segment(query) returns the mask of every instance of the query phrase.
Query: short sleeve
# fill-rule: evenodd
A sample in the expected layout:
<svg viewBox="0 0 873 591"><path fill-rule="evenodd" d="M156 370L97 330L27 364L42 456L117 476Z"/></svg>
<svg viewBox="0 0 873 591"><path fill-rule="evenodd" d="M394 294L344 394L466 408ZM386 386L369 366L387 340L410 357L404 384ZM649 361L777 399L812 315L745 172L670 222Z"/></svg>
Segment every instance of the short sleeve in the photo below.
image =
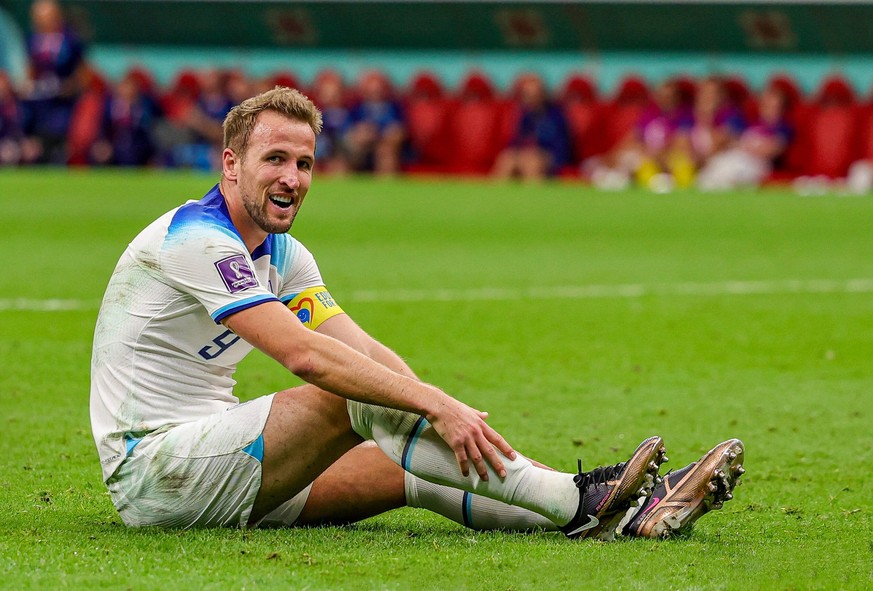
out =
<svg viewBox="0 0 873 591"><path fill-rule="evenodd" d="M230 232L209 225L193 226L185 227L171 226L165 239L159 257L160 272L167 283L182 292L191 295L202 304L216 323L232 314L268 301L277 301L276 297L268 288L268 272L261 277L242 241Z"/></svg>
<svg viewBox="0 0 873 591"><path fill-rule="evenodd" d="M314 257L306 247L292 237L288 236L288 240L293 242L292 257L287 267L284 271L282 287L279 293L279 299L284 303L289 302L300 292L313 287L324 286L324 282Z"/></svg>

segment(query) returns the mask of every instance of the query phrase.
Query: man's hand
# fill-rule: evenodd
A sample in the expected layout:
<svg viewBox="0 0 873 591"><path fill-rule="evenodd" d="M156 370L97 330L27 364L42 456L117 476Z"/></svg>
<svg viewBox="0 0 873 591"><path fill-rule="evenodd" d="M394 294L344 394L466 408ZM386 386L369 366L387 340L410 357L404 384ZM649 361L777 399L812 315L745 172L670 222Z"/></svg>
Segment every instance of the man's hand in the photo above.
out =
<svg viewBox="0 0 873 591"><path fill-rule="evenodd" d="M502 478L506 476L506 471L498 451L511 460L516 458L516 453L505 439L485 422L489 413L476 410L447 395L437 403L437 409L429 413L426 417L440 436L453 449L463 476L469 476L470 461L483 482L488 480L487 463Z"/></svg>

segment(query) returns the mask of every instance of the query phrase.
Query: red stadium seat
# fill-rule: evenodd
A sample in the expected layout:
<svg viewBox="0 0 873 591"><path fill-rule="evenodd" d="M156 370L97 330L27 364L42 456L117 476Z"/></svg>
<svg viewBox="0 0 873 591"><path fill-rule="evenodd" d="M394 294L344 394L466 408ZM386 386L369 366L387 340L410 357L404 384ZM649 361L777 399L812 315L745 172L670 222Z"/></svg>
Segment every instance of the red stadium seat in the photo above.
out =
<svg viewBox="0 0 873 591"><path fill-rule="evenodd" d="M815 101L819 106L830 105L852 105L856 104L856 96L851 84L844 77L837 75L829 77L823 81L819 88Z"/></svg>
<svg viewBox="0 0 873 591"><path fill-rule="evenodd" d="M306 90L300 85L298 78L291 73L286 71L274 73L270 79L271 86L280 86L297 89L303 92Z"/></svg>
<svg viewBox="0 0 873 591"><path fill-rule="evenodd" d="M190 110L196 102L199 96L200 90L200 85L197 73L192 70L182 70L178 74L170 89L160 100L161 106L167 118L174 121L180 121L186 118Z"/></svg>
<svg viewBox="0 0 873 591"><path fill-rule="evenodd" d="M578 76L573 76L567 80L561 93L560 100L569 128L575 161L578 163L587 158L605 151L607 147L604 141L604 108L598 100L595 86L589 79Z"/></svg>
<svg viewBox="0 0 873 591"><path fill-rule="evenodd" d="M561 102L565 103L569 101L586 102L599 102L599 99L596 86L592 80L586 76L576 75L572 75L566 81L559 97Z"/></svg>
<svg viewBox="0 0 873 591"><path fill-rule="evenodd" d="M442 83L436 75L430 72L419 72L413 79L409 87L408 95L420 98L435 99L444 98L445 91Z"/></svg>
<svg viewBox="0 0 873 591"><path fill-rule="evenodd" d="M574 157L577 162L606 151L607 147L604 141L604 107L598 103L590 102L573 101L563 104L563 110L568 125L573 148Z"/></svg>
<svg viewBox="0 0 873 591"><path fill-rule="evenodd" d="M496 142L501 150L509 145L515 135L518 128L522 113L520 103L513 99L510 98L498 101L499 105L499 117L498 136Z"/></svg>
<svg viewBox="0 0 873 591"><path fill-rule="evenodd" d="M808 131L809 137L807 166L805 172L811 175L825 175L833 178L844 177L855 156L858 109L852 105L828 105L814 109L809 119Z"/></svg>
<svg viewBox="0 0 873 591"><path fill-rule="evenodd" d="M490 171L502 145L503 121L504 112L503 105L495 97L496 93L490 81L482 74L475 73L470 75L462 85L456 107L453 110L449 124L449 145L451 149L451 161L447 167L449 171L464 174L485 174Z"/></svg>
<svg viewBox="0 0 873 591"><path fill-rule="evenodd" d="M768 82L768 86L780 89L785 97L785 119L794 131L792 139L779 165L778 176L790 177L808 173L812 136L810 116L815 109L804 100L804 96L797 82L790 76L786 74L774 75Z"/></svg>
<svg viewBox="0 0 873 591"><path fill-rule="evenodd" d="M855 93L850 83L840 76L831 76L822 82L816 95L815 106L805 118L808 136L808 149L805 173L813 175L823 175L836 178L845 176L851 163L855 160L859 131L859 109L856 103Z"/></svg>
<svg viewBox="0 0 873 591"><path fill-rule="evenodd" d="M68 164L80 166L89 164L91 148L99 136L103 119L105 106L105 94L99 91L91 90L81 96L75 105L67 132Z"/></svg>
<svg viewBox="0 0 873 591"><path fill-rule="evenodd" d="M758 116L758 109L757 100L744 79L738 76L729 76L724 79L724 87L729 102L737 108L738 108L747 122L751 122L756 120Z"/></svg>
<svg viewBox="0 0 873 591"><path fill-rule="evenodd" d="M407 95L405 110L408 136L416 155L416 163L408 167L409 172L439 172L446 166L449 153L447 126L450 109L450 101L445 97L442 83L431 73L421 73L414 78Z"/></svg>
<svg viewBox="0 0 873 591"><path fill-rule="evenodd" d="M744 79L738 76L728 76L723 79L723 84L728 100L735 105L743 105L752 95L751 91Z"/></svg>
<svg viewBox="0 0 873 591"><path fill-rule="evenodd" d="M90 67L87 71L86 90L76 103L73 110L67 130L67 163L71 165L88 165L90 158L90 150L100 133L102 124L106 98L109 88L109 84L103 76Z"/></svg>
<svg viewBox="0 0 873 591"><path fill-rule="evenodd" d="M611 150L632 130L651 101L649 88L645 82L640 78L632 76L624 79L610 104L606 106L604 114L605 126L604 134L605 151Z"/></svg>
<svg viewBox="0 0 873 591"><path fill-rule="evenodd" d="M859 160L863 159L873 162L873 105L867 105L859 110L858 123L858 143L857 150L855 154L855 160Z"/></svg>
<svg viewBox="0 0 873 591"><path fill-rule="evenodd" d="M144 68L136 66L128 70L126 77L129 77L135 80L142 94L151 97L157 97L157 85L151 73Z"/></svg>
<svg viewBox="0 0 873 591"><path fill-rule="evenodd" d="M317 97L317 89L323 84L326 79L332 78L338 81L343 88L343 100L345 104L353 104L355 97L355 91L344 83L343 77L338 71L331 69L322 69L317 74L311 86L311 90L313 97Z"/></svg>
<svg viewBox="0 0 873 591"><path fill-rule="evenodd" d="M650 100L650 91L648 86L644 79L636 76L628 76L622 80L614 96L612 102L617 104L646 103Z"/></svg>
<svg viewBox="0 0 873 591"><path fill-rule="evenodd" d="M777 74L770 78L767 85L779 88L785 96L789 108L804 102L804 95L795 79L787 74Z"/></svg>
<svg viewBox="0 0 873 591"><path fill-rule="evenodd" d="M693 106L697 90L697 81L694 79L687 76L679 76L674 78L678 91L680 103L684 106L690 107Z"/></svg>
<svg viewBox="0 0 873 591"><path fill-rule="evenodd" d="M484 101L496 99L496 92L493 84L489 78L484 74L479 72L473 72L463 81L458 94L462 100L474 100Z"/></svg>
<svg viewBox="0 0 873 591"><path fill-rule="evenodd" d="M772 82L781 86L789 100L788 119L795 131L795 137L786 155L787 170L794 174L825 176L836 178L845 176L856 155L859 138L859 112L854 91L846 80L838 76L832 76L823 81L815 95L815 101L808 105L802 101L802 96L796 87L792 88L791 81L786 77Z"/></svg>

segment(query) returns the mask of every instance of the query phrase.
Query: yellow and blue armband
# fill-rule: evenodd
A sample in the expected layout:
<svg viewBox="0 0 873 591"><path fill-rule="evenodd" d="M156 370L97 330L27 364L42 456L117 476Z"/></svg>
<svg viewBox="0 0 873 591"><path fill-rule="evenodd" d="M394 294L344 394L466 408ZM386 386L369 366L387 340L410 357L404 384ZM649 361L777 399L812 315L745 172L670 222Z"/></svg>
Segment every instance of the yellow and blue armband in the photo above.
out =
<svg viewBox="0 0 873 591"><path fill-rule="evenodd" d="M289 308L307 328L315 330L326 320L343 312L323 285L309 288L299 293L286 304Z"/></svg>

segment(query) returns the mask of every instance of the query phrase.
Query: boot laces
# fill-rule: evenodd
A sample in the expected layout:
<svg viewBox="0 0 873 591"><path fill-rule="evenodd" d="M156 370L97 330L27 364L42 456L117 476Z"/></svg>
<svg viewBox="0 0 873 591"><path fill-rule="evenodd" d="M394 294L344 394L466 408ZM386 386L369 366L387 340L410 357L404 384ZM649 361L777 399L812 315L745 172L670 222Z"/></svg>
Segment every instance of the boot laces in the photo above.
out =
<svg viewBox="0 0 873 591"><path fill-rule="evenodd" d="M581 460L578 460L578 473L574 478L577 488L584 490L591 486L596 486L604 484L619 477L623 472L627 462L622 462L614 465L598 467L588 472L582 472Z"/></svg>

